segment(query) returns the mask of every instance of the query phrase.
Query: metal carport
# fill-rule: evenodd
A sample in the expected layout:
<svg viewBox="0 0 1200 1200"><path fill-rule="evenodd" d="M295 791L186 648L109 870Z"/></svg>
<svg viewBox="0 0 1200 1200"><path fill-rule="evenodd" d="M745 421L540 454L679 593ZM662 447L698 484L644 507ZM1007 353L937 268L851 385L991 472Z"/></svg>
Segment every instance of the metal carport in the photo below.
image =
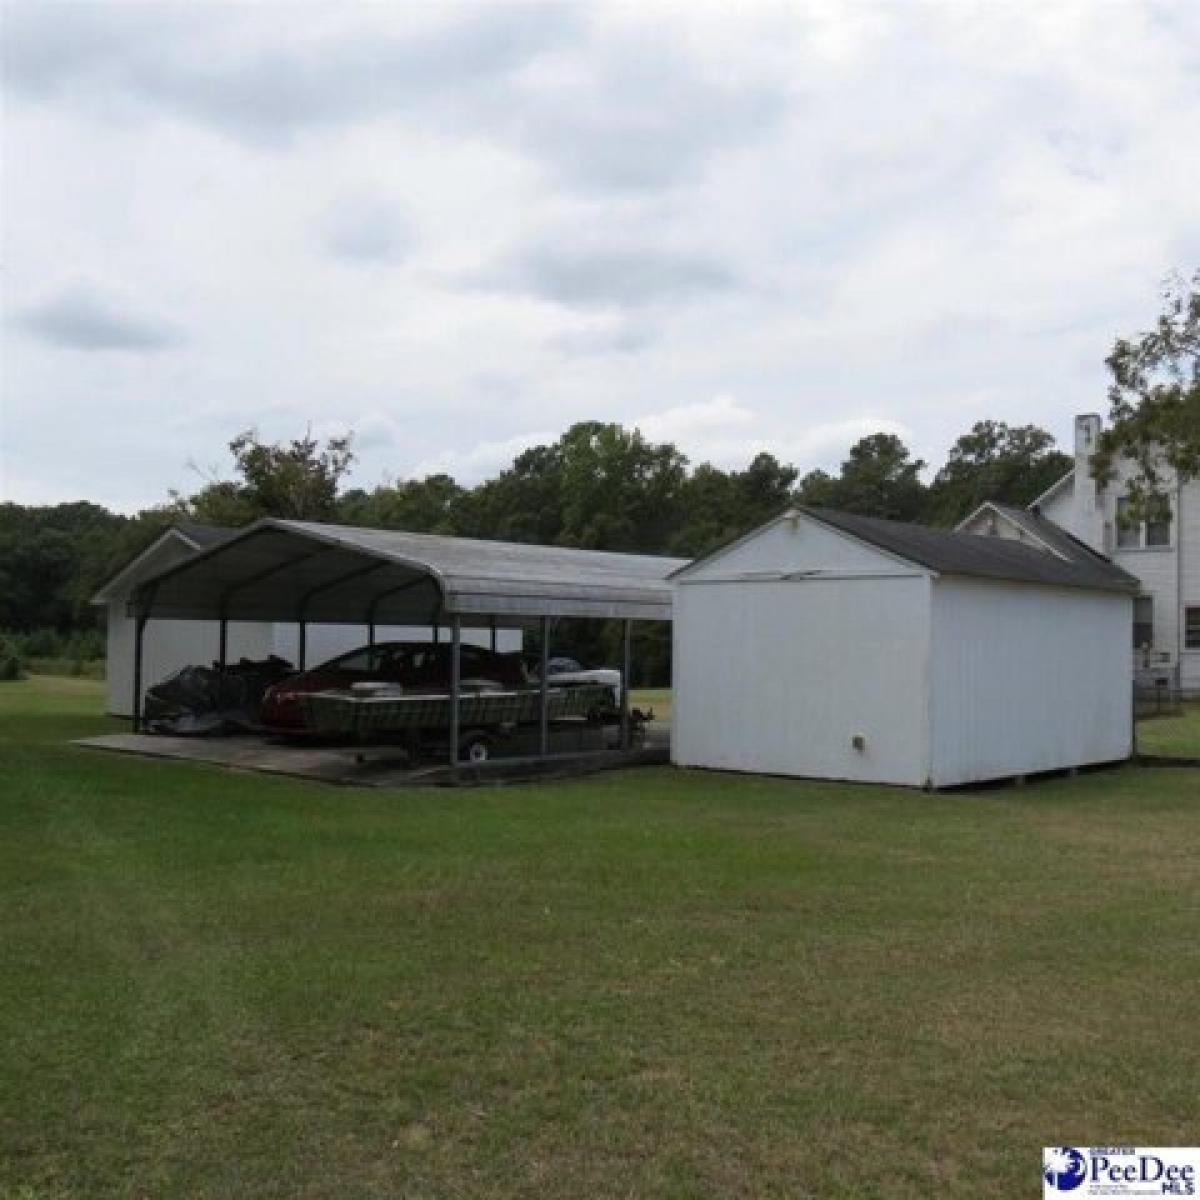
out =
<svg viewBox="0 0 1200 1200"><path fill-rule="evenodd" d="M136 621L134 676L134 729L141 728L142 642L149 619L216 620L220 629L219 662L225 664L228 621L296 621L300 628L299 669L305 669L305 629L308 622L367 624L372 642L376 624L430 624L435 628L449 621L452 640L450 759L457 763L461 630L463 617L489 619L493 629L539 623L542 665L540 751L548 749L546 662L548 655L548 622L551 617L608 618L624 621L622 680L622 745L628 745L628 689L632 621L671 619L672 589L668 577L687 563L675 558L501 542L267 518L145 582L130 597L130 614Z"/></svg>

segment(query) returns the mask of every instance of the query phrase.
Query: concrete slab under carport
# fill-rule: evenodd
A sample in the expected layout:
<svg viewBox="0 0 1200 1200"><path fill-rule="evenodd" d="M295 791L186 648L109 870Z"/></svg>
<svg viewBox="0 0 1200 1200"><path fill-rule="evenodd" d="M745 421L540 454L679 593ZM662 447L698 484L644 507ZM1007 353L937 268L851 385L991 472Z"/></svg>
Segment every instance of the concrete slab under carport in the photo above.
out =
<svg viewBox="0 0 1200 1200"><path fill-rule="evenodd" d="M549 757L519 753L494 757L484 764L461 764L456 768L436 762L412 767L401 761L399 747L308 744L249 733L212 737L186 737L158 734L120 733L80 739L73 744L89 749L212 765L226 768L342 785L373 787L457 786L495 784L545 778L560 778L625 767L664 764L669 760L669 730L665 722L649 722L644 744L625 751L585 745L577 730L553 730ZM615 727L603 732L615 735Z"/></svg>

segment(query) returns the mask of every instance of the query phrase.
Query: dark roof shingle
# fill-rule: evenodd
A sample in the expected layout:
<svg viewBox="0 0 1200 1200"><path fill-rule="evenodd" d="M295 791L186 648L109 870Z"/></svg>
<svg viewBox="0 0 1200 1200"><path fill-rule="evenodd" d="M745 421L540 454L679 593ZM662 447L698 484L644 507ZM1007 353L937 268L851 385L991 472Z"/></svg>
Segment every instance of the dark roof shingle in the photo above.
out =
<svg viewBox="0 0 1200 1200"><path fill-rule="evenodd" d="M895 555L940 573L1045 585L1131 593L1140 590L1138 580L1081 543L1044 517L1024 514L1036 522L1036 533L1058 553L1051 553L1012 539L948 530L801 505L800 511L823 523Z"/></svg>

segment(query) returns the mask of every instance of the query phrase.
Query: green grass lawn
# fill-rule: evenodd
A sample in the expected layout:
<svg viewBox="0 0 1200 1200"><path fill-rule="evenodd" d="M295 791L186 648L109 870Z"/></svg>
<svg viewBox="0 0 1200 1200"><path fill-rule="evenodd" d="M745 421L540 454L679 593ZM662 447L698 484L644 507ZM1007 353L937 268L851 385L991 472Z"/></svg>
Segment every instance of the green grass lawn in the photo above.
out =
<svg viewBox="0 0 1200 1200"><path fill-rule="evenodd" d="M630 693L630 701L632 706L640 708L643 712L652 711L656 719L669 721L671 713L671 701L672 693L670 688L657 688L655 689L632 689Z"/></svg>
<svg viewBox="0 0 1200 1200"><path fill-rule="evenodd" d="M75 660L67 658L33 658L28 660L26 668L31 675L52 676L81 677L93 680L103 680L105 676L105 663L103 659L95 660Z"/></svg>
<svg viewBox="0 0 1200 1200"><path fill-rule="evenodd" d="M1194 1144L1200 1120L1196 979L1200 977L1200 775L1186 770L1117 770L1027 786L948 795L644 769L560 784L457 791L385 792L328 787L73 749L64 740L106 728L94 682L59 678L0 685L0 1030L0 1195L33 1200L66 1197L837 1197L1024 1196L1036 1193L1043 1144Z"/></svg>
<svg viewBox="0 0 1200 1200"><path fill-rule="evenodd" d="M1182 715L1149 718L1138 723L1138 747L1140 752L1147 754L1200 758L1200 703L1192 702L1185 706Z"/></svg>

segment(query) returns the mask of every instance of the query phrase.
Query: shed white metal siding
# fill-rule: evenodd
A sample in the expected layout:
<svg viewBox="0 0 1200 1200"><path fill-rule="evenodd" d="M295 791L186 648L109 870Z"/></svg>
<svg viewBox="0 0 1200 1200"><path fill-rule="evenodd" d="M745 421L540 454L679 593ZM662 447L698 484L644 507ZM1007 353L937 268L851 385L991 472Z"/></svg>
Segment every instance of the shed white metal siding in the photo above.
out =
<svg viewBox="0 0 1200 1200"><path fill-rule="evenodd" d="M213 621L150 622L146 628L143 651L143 691L187 665L208 665L217 658L219 650L219 626ZM125 599L110 601L107 607L106 668L106 709L111 716L132 716L132 700L135 621L127 615ZM272 625L230 621L228 629L228 661L234 662L243 657L262 659L275 651L275 631Z"/></svg>
<svg viewBox="0 0 1200 1200"><path fill-rule="evenodd" d="M677 764L730 770L922 785L927 777L928 714L925 698L927 691L929 579L921 574L904 577L798 579L786 581L694 582L680 585L675 604L673 673L672 758ZM854 738L862 737L863 749L855 749Z"/></svg>
<svg viewBox="0 0 1200 1200"><path fill-rule="evenodd" d="M677 579L674 614L672 757L680 765L857 780L923 784L927 776L928 716L924 683L929 656L929 573L806 517L783 518L683 572Z"/></svg>
<svg viewBox="0 0 1200 1200"><path fill-rule="evenodd" d="M106 710L113 716L131 716L135 622L127 613L129 591L147 575L179 564L193 557L198 547L175 531L169 531L124 570L103 592L106 617ZM144 644L143 691L186 665L211 663L219 653L218 625L210 621L182 621L152 625L146 629ZM228 654L231 662L243 657L262 659L274 651L274 631L268 626L231 621L228 633Z"/></svg>
<svg viewBox="0 0 1200 1200"><path fill-rule="evenodd" d="M944 786L1124 759L1132 753L1130 627L1131 597L1117 593L942 578L934 582L932 594L932 664L931 679L932 783Z"/></svg>
<svg viewBox="0 0 1200 1200"><path fill-rule="evenodd" d="M818 516L787 515L726 549L676 574L672 758L678 765L847 780L944 786L1124 759L1131 751L1130 594L1102 562L1070 563L1037 550L1001 546L998 541L903 527L878 547ZM907 541L918 554L940 552L956 571L937 570L892 548ZM1073 584L1076 578L1096 579L1094 584L1052 585L1042 579L1056 571ZM1033 577L1019 582L982 573L1010 569ZM869 536L889 536L868 522Z"/></svg>

